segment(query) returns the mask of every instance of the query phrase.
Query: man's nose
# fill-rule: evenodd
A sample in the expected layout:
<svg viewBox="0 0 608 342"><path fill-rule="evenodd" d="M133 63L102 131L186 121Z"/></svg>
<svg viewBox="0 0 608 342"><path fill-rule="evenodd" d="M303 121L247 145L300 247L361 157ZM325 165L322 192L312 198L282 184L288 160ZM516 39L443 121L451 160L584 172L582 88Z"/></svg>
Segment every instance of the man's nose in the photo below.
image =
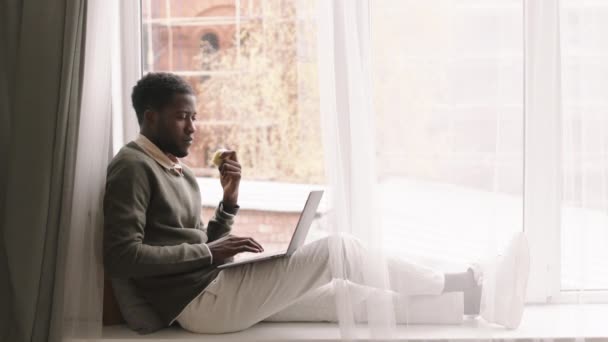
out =
<svg viewBox="0 0 608 342"><path fill-rule="evenodd" d="M186 129L189 134L196 132L196 126L194 122L195 121L191 119L187 121L189 122L188 123Z"/></svg>

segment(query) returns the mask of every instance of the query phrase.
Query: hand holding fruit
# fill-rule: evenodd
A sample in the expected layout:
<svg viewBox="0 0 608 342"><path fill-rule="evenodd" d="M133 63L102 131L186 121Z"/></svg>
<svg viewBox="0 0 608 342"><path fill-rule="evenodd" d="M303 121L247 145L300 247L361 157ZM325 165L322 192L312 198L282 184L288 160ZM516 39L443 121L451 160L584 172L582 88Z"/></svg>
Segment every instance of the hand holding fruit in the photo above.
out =
<svg viewBox="0 0 608 342"><path fill-rule="evenodd" d="M241 166L239 162L235 150L219 149L214 154L211 163L218 167L220 174L220 180L224 193L224 199L223 197L224 206L229 207L236 207L238 200L238 193L241 176Z"/></svg>

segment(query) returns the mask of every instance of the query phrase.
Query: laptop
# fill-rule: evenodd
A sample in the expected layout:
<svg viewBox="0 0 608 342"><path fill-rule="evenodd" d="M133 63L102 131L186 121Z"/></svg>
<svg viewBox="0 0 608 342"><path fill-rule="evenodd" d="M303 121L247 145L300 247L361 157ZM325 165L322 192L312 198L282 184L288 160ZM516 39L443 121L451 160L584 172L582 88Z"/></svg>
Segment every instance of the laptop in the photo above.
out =
<svg viewBox="0 0 608 342"><path fill-rule="evenodd" d="M286 252L278 252L270 254L255 256L248 258L244 258L237 261L228 262L217 267L220 269L228 268L251 263L290 256L299 248L304 244L312 222L314 218L324 190L319 190L310 192L289 244ZM223 238L210 243L212 244L222 240Z"/></svg>

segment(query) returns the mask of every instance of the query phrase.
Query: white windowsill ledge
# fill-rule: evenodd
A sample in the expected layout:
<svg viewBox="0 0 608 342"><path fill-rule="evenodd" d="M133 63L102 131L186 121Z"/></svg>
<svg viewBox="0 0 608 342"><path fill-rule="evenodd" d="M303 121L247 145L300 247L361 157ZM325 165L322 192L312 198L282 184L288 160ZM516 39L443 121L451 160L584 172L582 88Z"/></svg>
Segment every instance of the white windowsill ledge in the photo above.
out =
<svg viewBox="0 0 608 342"><path fill-rule="evenodd" d="M311 184L302 184L267 181L262 181L242 180L240 184L239 193L239 203L241 210L251 210L281 212L294 212L298 213L302 211L308 195L311 190L323 190L324 186ZM223 191L221 187L219 179L213 178L198 177L197 180L201 193L202 206L215 208L223 196ZM319 205L318 211L323 212L327 211L328 205L328 196L324 195Z"/></svg>
<svg viewBox="0 0 608 342"><path fill-rule="evenodd" d="M589 338L608 338L608 325L605 320L608 315L608 305L602 303L596 305L532 305L527 307L521 326L515 330L509 330L496 326L488 325L478 320L467 320L464 324L448 326L426 325L398 326L395 337L395 341L406 340L427 340L454 339L463 340L504 339L512 340L523 339L568 338L584 337ZM125 326L114 326L104 327L102 340L115 342L148 341L153 342L186 341L341 341L337 324L327 323L260 323L250 329L236 333L216 335L193 334L176 327L166 329L150 335L140 335L130 330ZM361 328L360 338L364 340L367 335L365 329Z"/></svg>

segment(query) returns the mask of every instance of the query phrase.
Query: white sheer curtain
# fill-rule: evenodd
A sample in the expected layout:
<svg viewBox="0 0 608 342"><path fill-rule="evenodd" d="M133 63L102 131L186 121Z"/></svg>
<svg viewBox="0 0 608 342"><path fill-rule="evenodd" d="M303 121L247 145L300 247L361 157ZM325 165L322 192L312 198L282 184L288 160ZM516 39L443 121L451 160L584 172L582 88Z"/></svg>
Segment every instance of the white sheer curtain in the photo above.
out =
<svg viewBox="0 0 608 342"><path fill-rule="evenodd" d="M561 131L563 167L562 230L562 270L561 279L563 288L572 291L597 290L608 289L608 251L605 247L608 240L608 134L608 117L606 113L608 106L608 39L608 4L589 1L575 1L563 0L561 4L561 42L562 70L561 79L563 123Z"/></svg>
<svg viewBox="0 0 608 342"><path fill-rule="evenodd" d="M401 254L441 259L462 265L496 253L514 232L522 231L523 149L523 11L522 1L400 1L381 0L373 2L373 90L377 121L377 164L382 166L380 181L386 215L385 247Z"/></svg>
<svg viewBox="0 0 608 342"><path fill-rule="evenodd" d="M343 338L349 340L362 337L356 328L356 320L363 318L369 322L369 328L362 333L374 339L390 337L395 324L394 309L389 287L387 270L382 251L383 235L378 213L376 165L371 161L375 160L375 137L373 107L370 96L371 88L370 34L369 19L369 1L365 0L319 1L319 38L318 42L320 111L321 111L325 162L329 187L328 195L331 199L332 207L329 226L333 233L347 233L361 239L372 252L364 265L360 265L364 288L355 286L347 280L344 264L343 247L338 239L330 239L330 264L335 286L338 318ZM356 317L356 312L363 309L364 317ZM360 290L367 294L361 303Z"/></svg>
<svg viewBox="0 0 608 342"><path fill-rule="evenodd" d="M608 86L608 4L596 1L553 0L433 1L334 1L320 2L318 33L320 99L327 171L333 202L334 228L367 239L373 247L418 261L430 260L442 270L461 269L467 262L483 260L498 253L513 233L524 230L529 237L532 256L528 300L543 303L571 298L579 305L599 301L608 288L607 234L608 213L608 104L606 93ZM337 300L343 337L352 338L357 331L351 314L352 295L345 286ZM393 307L380 299L369 332L390 335L395 324ZM385 270L377 274L369 271L370 285L386 290ZM586 319L583 310L578 319L580 337L584 337ZM332 265L338 279L342 263L337 252ZM485 332L479 338L493 338Z"/></svg>
<svg viewBox="0 0 608 342"><path fill-rule="evenodd" d="M559 203L561 194L560 179L561 144L560 129L562 123L560 103L561 90L560 85L560 54L559 9L558 2L551 0L525 1L525 81L525 193L524 224L526 233L530 239L531 259L531 274L528 289L528 300L544 302L558 290L559 284L554 273L547 271L555 268L555 259L559 253L554 253L559 247L558 232L560 220Z"/></svg>
<svg viewBox="0 0 608 342"><path fill-rule="evenodd" d="M111 92L111 77L112 73L111 52L114 48L113 43L112 27L117 27L117 1L89 0L87 6L83 87L82 92L73 195L69 228L61 239L60 252L64 261L59 263L58 275L55 286L58 290L55 299L54 326L58 328L53 334L57 341L83 341L100 339L102 331L103 271L101 255L102 213L102 202L105 184L106 168L110 158L111 120L112 107Z"/></svg>
<svg viewBox="0 0 608 342"><path fill-rule="evenodd" d="M408 260L430 264L440 270L464 271L468 262L483 261L497 252L514 232L522 230L523 95L523 51L522 47L523 9L519 1L492 1L499 11L486 13L449 1L321 1L319 5L319 88L327 170L335 222L331 225L335 230L350 233L365 240L368 245L383 252L364 268L368 285L381 290L389 287L383 258L386 251ZM389 299L381 295L367 301L370 336L394 336L395 308ZM351 339L357 330L353 322L352 305L357 297L345 287L338 287L337 305L343 338ZM341 278L340 246L335 246L332 264L335 277ZM479 125L488 131L479 133Z"/></svg>
<svg viewBox="0 0 608 342"><path fill-rule="evenodd" d="M608 291L608 201L608 94L608 5L604 2L562 0L560 4L560 14L561 92L562 126L560 131L562 167L561 184L562 188L560 233L561 267L560 278L561 290L578 306L576 327L580 337L588 336L589 327L597 323L599 318L589 313L590 303L605 302L605 296Z"/></svg>

